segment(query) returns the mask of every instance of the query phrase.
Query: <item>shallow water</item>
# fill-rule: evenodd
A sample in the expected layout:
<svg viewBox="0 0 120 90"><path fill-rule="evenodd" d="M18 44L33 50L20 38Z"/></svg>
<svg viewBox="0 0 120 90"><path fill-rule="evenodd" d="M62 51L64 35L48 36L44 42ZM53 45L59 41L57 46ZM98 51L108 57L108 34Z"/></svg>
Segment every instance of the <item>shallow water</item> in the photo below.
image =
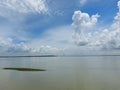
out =
<svg viewBox="0 0 120 90"><path fill-rule="evenodd" d="M0 90L120 90L120 56L101 56L91 57L87 56L89 57L31 57L7 58L0 58ZM25 72L20 71L4 70L5 67L24 68L32 68L43 69L47 70L43 72L35 72L23 71Z"/></svg>

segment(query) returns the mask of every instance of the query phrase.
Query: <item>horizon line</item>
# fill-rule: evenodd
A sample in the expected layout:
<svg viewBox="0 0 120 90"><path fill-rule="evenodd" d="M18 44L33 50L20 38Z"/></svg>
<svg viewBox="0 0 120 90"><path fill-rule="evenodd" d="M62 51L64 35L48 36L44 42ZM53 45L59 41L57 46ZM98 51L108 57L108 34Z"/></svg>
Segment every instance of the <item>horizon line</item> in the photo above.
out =
<svg viewBox="0 0 120 90"><path fill-rule="evenodd" d="M120 56L120 55L113 55L109 54L111 55L6 55L0 56L0 58L4 58L17 57L85 57L89 56L89 57L102 56Z"/></svg>

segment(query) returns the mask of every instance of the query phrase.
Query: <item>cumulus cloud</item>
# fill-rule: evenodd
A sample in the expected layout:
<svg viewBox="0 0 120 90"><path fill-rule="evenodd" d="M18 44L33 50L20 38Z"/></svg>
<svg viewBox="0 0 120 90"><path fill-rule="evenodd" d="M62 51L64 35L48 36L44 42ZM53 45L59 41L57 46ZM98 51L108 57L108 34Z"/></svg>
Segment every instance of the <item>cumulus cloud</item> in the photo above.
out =
<svg viewBox="0 0 120 90"><path fill-rule="evenodd" d="M97 22L99 15L98 14L90 16L86 13L84 13L80 11L75 11L73 17L72 18L73 22L72 25L73 25L75 29L75 34L74 32L73 38L75 39L75 43L81 46L86 45L88 42L88 38L87 40L85 32L88 30L92 29L95 25Z"/></svg>
<svg viewBox="0 0 120 90"><path fill-rule="evenodd" d="M48 8L45 0L0 0L0 14L3 16L7 14L20 13L24 13L22 14L27 13L32 13L30 12L34 13L36 12L37 13L43 13L47 12Z"/></svg>
<svg viewBox="0 0 120 90"><path fill-rule="evenodd" d="M97 23L97 18L100 16L98 15L93 15L90 17L87 13L83 13L80 11L75 11L75 12L73 16L73 24L75 31L74 36L73 34L73 38L76 44L80 46L93 47L104 49L120 49L120 1L118 1L118 6L119 10L117 14L114 18L114 20L113 24L109 26L109 28L104 29L100 31L90 32L88 31L91 27L94 28L96 23ZM88 32L83 32L86 31ZM99 26L98 28L100 28Z"/></svg>
<svg viewBox="0 0 120 90"><path fill-rule="evenodd" d="M120 49L120 0L118 3L118 8L119 10L114 18L114 20L112 24L107 28L105 28L101 30L97 30L97 28L102 28L98 26L97 25L98 19L100 15L96 14L91 16L87 13L85 13L81 11L75 11L73 16L72 19L73 21L72 26L73 26L75 31L74 31L73 35L71 35L72 31L72 28L68 26L53 28L49 30L46 30L41 36L36 38L36 39L28 41L28 42L21 41L18 43L14 42L14 37L7 38L8 37L8 34L6 38L0 36L0 55L35 55L52 54L56 55L57 54L62 55L65 53L66 55L69 54L82 54L83 52L89 54L87 53L91 53L92 50L104 50L109 49L111 50ZM14 12L24 13L35 12L41 13L42 11L37 11L39 10L34 8L35 3L32 7L30 6L27 7L28 4L25 4L26 3L34 1L35 0L28 1L30 0L21 0L21 2L16 0L10 0L12 1L6 0L1 0L0 3L0 7L4 8L4 9L9 11L10 10ZM17 11L18 7L13 4L14 2L20 4L20 7L19 5L20 10ZM24 6L25 10L22 11L22 8L23 9L21 5L26 5ZM72 42L73 39L74 41L77 46L74 46L74 44ZM7 4L3 2L8 2L11 4ZM20 33L16 34L19 36ZM41 1L43 0L39 0L37 1ZM44 12L44 8L43 10L44 13L47 9ZM20 38L23 37L22 35ZM21 3L25 2L22 4Z"/></svg>
<svg viewBox="0 0 120 90"><path fill-rule="evenodd" d="M77 30L78 29L81 27L84 29L87 29L93 27L97 22L97 18L100 16L98 14L94 15L91 16L91 17L86 13L84 13L80 11L75 11L73 17L72 16L73 24Z"/></svg>

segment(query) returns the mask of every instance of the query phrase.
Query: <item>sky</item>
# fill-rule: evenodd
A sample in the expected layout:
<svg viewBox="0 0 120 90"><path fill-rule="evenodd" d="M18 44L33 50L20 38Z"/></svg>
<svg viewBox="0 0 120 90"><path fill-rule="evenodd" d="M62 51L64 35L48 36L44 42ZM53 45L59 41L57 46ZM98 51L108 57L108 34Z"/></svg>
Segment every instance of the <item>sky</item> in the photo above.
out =
<svg viewBox="0 0 120 90"><path fill-rule="evenodd" d="M0 0L0 55L52 55L76 55L87 54L85 55L92 54L120 54L120 1L118 0L72 0L74 1L66 0Z"/></svg>

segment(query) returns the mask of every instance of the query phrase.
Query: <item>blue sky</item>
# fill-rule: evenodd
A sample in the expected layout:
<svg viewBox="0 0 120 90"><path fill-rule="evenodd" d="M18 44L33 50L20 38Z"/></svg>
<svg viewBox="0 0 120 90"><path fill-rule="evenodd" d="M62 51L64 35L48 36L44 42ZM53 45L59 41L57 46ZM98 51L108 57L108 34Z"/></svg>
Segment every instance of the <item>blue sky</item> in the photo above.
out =
<svg viewBox="0 0 120 90"><path fill-rule="evenodd" d="M48 29L50 28L57 27L65 25L70 25L72 23L72 19L71 18L75 10L81 10L81 11L89 13L90 15L95 14L97 13L101 15L100 19L99 17L101 23L103 24L106 23L112 23L113 19L113 17L117 14L115 13L119 10L117 10L117 1L119 0L111 0L108 2L107 0L101 1L103 0L92 0L88 2L87 2L83 5L81 5L79 0L75 0L71 2L68 0L53 0L55 1L51 0L48 0L48 6L50 10L48 12L49 14L45 13L47 14L41 14L41 15L37 13L31 14L27 16L23 22L23 26L24 24L28 30L29 28L31 31L35 31L36 29L36 32L32 32L32 34L35 33L35 34L38 33L36 34L43 32Z"/></svg>
<svg viewBox="0 0 120 90"><path fill-rule="evenodd" d="M1 30L0 37L0 45L1 51L0 51L2 55L8 55L17 54L21 55L28 54L59 54L60 52L69 53L67 52L74 54L77 52L82 53L79 51L84 51L88 53L87 49L88 50L119 50L120 46L119 44L120 40L119 33L120 28L119 25L120 21L119 0L72 0L74 1L66 0L0 0L0 32Z"/></svg>

